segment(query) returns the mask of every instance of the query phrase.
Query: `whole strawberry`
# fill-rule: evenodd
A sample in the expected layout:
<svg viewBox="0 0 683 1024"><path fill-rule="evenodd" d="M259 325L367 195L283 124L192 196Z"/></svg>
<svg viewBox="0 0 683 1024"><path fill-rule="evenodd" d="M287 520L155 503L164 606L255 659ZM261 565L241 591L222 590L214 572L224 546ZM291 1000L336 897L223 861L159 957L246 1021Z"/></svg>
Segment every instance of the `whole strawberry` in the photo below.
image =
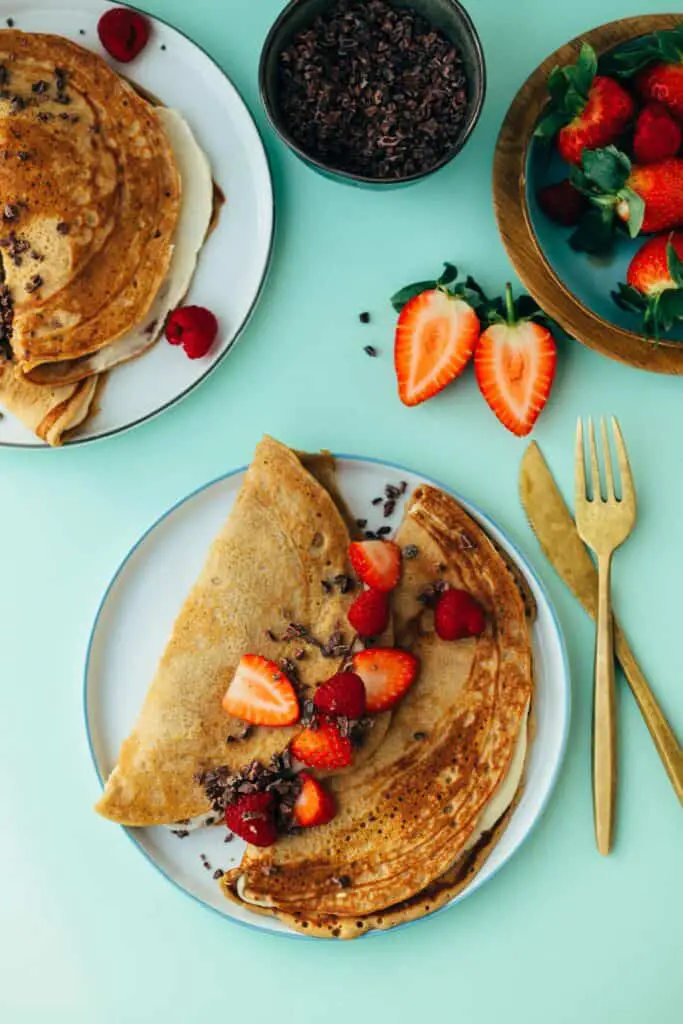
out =
<svg viewBox="0 0 683 1024"><path fill-rule="evenodd" d="M644 101L654 101L664 104L678 120L683 121L683 24L673 29L651 33L635 40L627 46L618 48L609 59L611 69L622 79L634 78L635 90Z"/></svg>
<svg viewBox="0 0 683 1024"><path fill-rule="evenodd" d="M631 123L634 113L633 97L613 78L597 74L598 64L595 52L589 44L583 43L576 64L553 69L548 80L548 89L551 97L547 113L536 128L535 135L542 138L555 138L558 151L564 160L573 165L580 164L584 151L604 147L619 140Z"/></svg>
<svg viewBox="0 0 683 1024"><path fill-rule="evenodd" d="M582 160L582 168L572 168L572 182L593 204L597 225L607 232L613 231L619 220L627 225L631 238L641 233L656 233L683 227L683 159L671 158L652 164L633 164L626 154L611 146L604 149L586 152ZM585 237L585 218L571 242L577 248L589 248L590 237Z"/></svg>
<svg viewBox="0 0 683 1024"><path fill-rule="evenodd" d="M656 339L669 330L677 320L683 319L683 232L673 232L668 235L655 237L644 243L632 259L628 267L626 284L620 284L617 292L612 293L614 300L622 309L639 314L642 318L643 329L646 335Z"/></svg>
<svg viewBox="0 0 683 1024"><path fill-rule="evenodd" d="M538 204L545 215L555 223L566 227L575 226L579 221L587 205L586 199L572 184L567 178L559 182L546 186L538 190L537 195Z"/></svg>
<svg viewBox="0 0 683 1024"><path fill-rule="evenodd" d="M646 164L657 163L674 156L680 151L683 134L681 126L666 107L662 103L650 102L639 112L634 129L633 148L634 159L637 164Z"/></svg>

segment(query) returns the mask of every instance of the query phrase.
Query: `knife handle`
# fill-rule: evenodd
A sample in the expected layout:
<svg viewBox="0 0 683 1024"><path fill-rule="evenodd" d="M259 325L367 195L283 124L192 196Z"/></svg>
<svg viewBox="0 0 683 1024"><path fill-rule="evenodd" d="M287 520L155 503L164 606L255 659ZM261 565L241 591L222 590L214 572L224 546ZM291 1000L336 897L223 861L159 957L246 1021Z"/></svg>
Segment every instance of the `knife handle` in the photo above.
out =
<svg viewBox="0 0 683 1024"><path fill-rule="evenodd" d="M683 752L672 730L635 658L624 633L615 619L614 630L616 654L655 745L679 800L683 804Z"/></svg>

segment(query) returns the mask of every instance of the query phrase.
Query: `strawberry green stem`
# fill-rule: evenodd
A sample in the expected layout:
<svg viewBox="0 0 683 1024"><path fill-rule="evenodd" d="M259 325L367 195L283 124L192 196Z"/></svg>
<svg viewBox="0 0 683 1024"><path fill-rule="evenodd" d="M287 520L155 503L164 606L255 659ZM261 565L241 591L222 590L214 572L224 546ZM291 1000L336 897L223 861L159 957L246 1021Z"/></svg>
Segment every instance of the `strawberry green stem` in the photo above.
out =
<svg viewBox="0 0 683 1024"><path fill-rule="evenodd" d="M517 321L516 312L511 283L506 283L505 298L506 319L509 326L514 326Z"/></svg>

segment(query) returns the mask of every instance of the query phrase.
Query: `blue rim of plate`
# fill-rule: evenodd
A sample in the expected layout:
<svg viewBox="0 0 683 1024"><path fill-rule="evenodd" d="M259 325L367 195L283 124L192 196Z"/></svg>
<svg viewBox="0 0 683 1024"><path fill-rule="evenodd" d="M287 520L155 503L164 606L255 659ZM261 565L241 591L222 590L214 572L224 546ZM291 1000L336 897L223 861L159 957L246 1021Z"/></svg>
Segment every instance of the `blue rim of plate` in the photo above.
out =
<svg viewBox="0 0 683 1024"><path fill-rule="evenodd" d="M460 502L479 519L483 526L492 527L504 538L514 555L514 559L536 584L548 608L561 652L565 699L563 713L563 730L554 767L545 795L531 824L524 835L495 869L484 879L478 876L452 900L435 910L416 919L400 923L387 930L370 930L358 938L364 939L393 933L423 922L454 907L464 899L472 895L483 885L493 879L526 842L542 819L556 785L565 757L571 717L571 677L564 633L553 604L543 582L518 547L488 514L445 484L404 465L376 458L344 453L334 453L334 459L380 466L386 469L418 476L426 482L440 488ZM88 680L91 655L99 620L112 590L128 562L155 529L182 506L210 488L246 471L248 464L214 478L193 490L177 501L163 513L148 527L123 558L106 588L98 606L88 640L83 675L83 714L88 747L98 781L103 788L104 783L95 754L91 733L88 700ZM281 932L235 918L223 913L186 889L162 869L136 838L134 829L120 825L129 840L160 875L184 896L228 922L259 933L281 938L305 941L327 941L314 936L288 931Z"/></svg>
<svg viewBox="0 0 683 1024"><path fill-rule="evenodd" d="M161 16L153 14L123 0L105 0L103 5L127 7L153 22L157 22L176 33L200 51L216 68L232 88L242 104L253 126L261 145L270 184L271 208L271 226L268 248L260 280L252 302L241 323L226 348L197 380L162 405L131 422L91 437L68 439L59 448L73 448L101 441L124 433L155 419L185 399L209 377L232 351L251 319L262 295L271 268L276 232L276 210L272 166L260 131L251 110L241 92L227 73L208 51L183 31ZM39 442L27 444L0 441L0 447L9 449L54 451L55 447Z"/></svg>

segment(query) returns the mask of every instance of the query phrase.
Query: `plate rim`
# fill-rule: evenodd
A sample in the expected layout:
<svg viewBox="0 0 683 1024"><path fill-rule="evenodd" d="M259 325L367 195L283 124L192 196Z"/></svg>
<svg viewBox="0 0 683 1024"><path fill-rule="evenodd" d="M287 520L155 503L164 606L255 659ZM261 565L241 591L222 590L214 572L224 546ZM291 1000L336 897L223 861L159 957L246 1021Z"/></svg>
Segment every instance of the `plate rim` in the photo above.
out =
<svg viewBox="0 0 683 1024"><path fill-rule="evenodd" d="M52 451L69 449L102 441L123 434L157 418L185 399L209 377L223 362L233 349L251 320L263 292L272 267L277 218L272 164L265 145L263 137L252 112L241 91L235 84L231 77L211 54L185 32L163 17L149 12L123 0L105 0L112 6L127 7L143 15L151 21L160 23L180 36L211 62L233 89L254 129L264 158L269 186L270 209L271 213L268 246L259 283L251 303L240 325L226 347L204 373L175 396L160 406L130 422L93 436L68 439L60 446L52 446L38 441L25 444L0 440L0 448L35 451ZM52 0L43 0L47 4L59 5ZM75 0L80 4L85 0Z"/></svg>
<svg viewBox="0 0 683 1024"><path fill-rule="evenodd" d="M509 258L526 287L544 309L575 339L585 346L616 361L647 371L673 375L683 375L683 343L665 338L656 347L641 334L609 322L584 304L567 286L552 267L541 247L532 223L527 196L527 159L534 127L548 100L546 79L553 67L576 59L582 42L589 42L600 55L639 36L680 24L682 18L675 14L654 14L627 17L611 21L579 34L554 50L531 72L517 91L506 112L495 145L492 179L494 210L499 233Z"/></svg>
<svg viewBox="0 0 683 1024"><path fill-rule="evenodd" d="M486 882L491 881L526 843L544 816L556 786L565 761L572 714L571 672L565 636L559 617L545 585L527 558L505 530L476 504L463 497L451 487L428 475L420 473L403 464L378 458L336 451L332 456L338 461L346 461L382 467L420 477L427 483L440 488L460 502L486 525L490 525L503 536L523 570L530 575L539 590L547 608L561 657L561 676L564 694L562 732L544 796L528 828L518 842L487 877L476 876L467 887L449 902L422 917L400 923L387 930L371 930L358 937L362 939L389 934L421 923L456 906L459 902L478 891ZM89 670L98 625L110 594L130 560L153 532L184 505L213 487L247 471L249 463L219 475L191 490L161 513L130 547L119 563L100 598L90 631L83 666L82 697L82 711L88 749L97 780L103 789L105 783L96 758L90 724L89 699ZM184 887L155 861L142 843L136 838L134 828L119 826L128 839L158 873L184 896L228 922L257 932L282 938L307 941L325 941L317 936L301 934L292 930L278 931L263 924L242 920L224 913Z"/></svg>

